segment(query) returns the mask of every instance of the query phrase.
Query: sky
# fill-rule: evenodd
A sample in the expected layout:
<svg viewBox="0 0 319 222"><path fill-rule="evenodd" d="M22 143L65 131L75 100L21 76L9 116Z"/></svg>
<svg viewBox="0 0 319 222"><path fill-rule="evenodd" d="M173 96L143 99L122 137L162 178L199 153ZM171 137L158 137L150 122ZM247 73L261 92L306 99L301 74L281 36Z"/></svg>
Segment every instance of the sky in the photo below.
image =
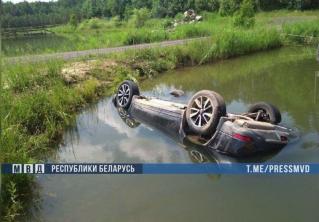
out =
<svg viewBox="0 0 319 222"><path fill-rule="evenodd" d="M35 1L48 2L53 0L1 0L4 2L11 2L16 3L25 1L30 2L37 2Z"/></svg>

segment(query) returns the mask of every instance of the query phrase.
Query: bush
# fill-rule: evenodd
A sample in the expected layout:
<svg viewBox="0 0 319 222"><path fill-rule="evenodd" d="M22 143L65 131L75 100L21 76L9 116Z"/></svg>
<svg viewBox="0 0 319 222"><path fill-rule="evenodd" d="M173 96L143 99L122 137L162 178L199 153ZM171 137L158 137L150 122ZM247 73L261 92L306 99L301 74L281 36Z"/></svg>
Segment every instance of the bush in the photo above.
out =
<svg viewBox="0 0 319 222"><path fill-rule="evenodd" d="M71 14L69 21L69 25L75 29L77 28L78 24L78 20L75 14Z"/></svg>
<svg viewBox="0 0 319 222"><path fill-rule="evenodd" d="M150 12L147 8L142 8L140 9L134 9L133 11L133 15L131 21L137 29L138 28L143 27L146 21L151 17L151 13Z"/></svg>
<svg viewBox="0 0 319 222"><path fill-rule="evenodd" d="M99 29L100 28L99 19L95 18L92 18L94 19L90 19L88 22L90 30L91 29Z"/></svg>
<svg viewBox="0 0 319 222"><path fill-rule="evenodd" d="M234 18L234 25L248 28L254 26L255 22L255 12L252 0L244 0L240 7L240 9L236 14Z"/></svg>
<svg viewBox="0 0 319 222"><path fill-rule="evenodd" d="M173 22L169 19L165 19L163 23L163 28L165 29L173 27Z"/></svg>
<svg viewBox="0 0 319 222"><path fill-rule="evenodd" d="M122 24L122 22L119 16L115 16L111 18L110 23L111 21L112 26L116 27L120 27Z"/></svg>
<svg viewBox="0 0 319 222"><path fill-rule="evenodd" d="M178 13L175 15L175 19L179 21L184 19L184 17L183 13Z"/></svg>

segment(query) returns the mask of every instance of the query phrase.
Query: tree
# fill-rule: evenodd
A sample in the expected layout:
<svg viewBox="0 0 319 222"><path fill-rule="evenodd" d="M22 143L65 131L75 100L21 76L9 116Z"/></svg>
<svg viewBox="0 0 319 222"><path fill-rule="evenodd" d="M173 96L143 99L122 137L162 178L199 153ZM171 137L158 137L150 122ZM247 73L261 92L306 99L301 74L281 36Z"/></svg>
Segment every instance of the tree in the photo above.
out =
<svg viewBox="0 0 319 222"><path fill-rule="evenodd" d="M141 8L146 8L151 9L152 7L152 2L153 4L152 0L131 0L131 7L134 8L140 9Z"/></svg>
<svg viewBox="0 0 319 222"><path fill-rule="evenodd" d="M130 18L132 16L134 9L139 9L146 8L152 12L152 16L157 17L174 17L176 14L181 13L188 9L193 9L197 11L218 11L223 16L233 15L240 7L241 0L56 0L58 1L40 2L30 2L25 1L20 3L2 2L1 23L4 28L13 27L48 25L65 24L71 21L70 15L75 15L79 22L82 18L103 17L111 17L118 16L121 20ZM312 9L319 8L319 0L252 0L254 8L260 10L286 9L301 10Z"/></svg>
<svg viewBox="0 0 319 222"><path fill-rule="evenodd" d="M170 2L169 0L153 0L152 9L152 13L154 17L164 17L168 16L168 9Z"/></svg>
<svg viewBox="0 0 319 222"><path fill-rule="evenodd" d="M124 17L126 6L127 1L123 0L108 0L107 3L107 7L112 17L113 16L119 16L122 20Z"/></svg>
<svg viewBox="0 0 319 222"><path fill-rule="evenodd" d="M86 0L83 4L82 8L85 15L85 17L90 18L94 17L98 17L102 15L101 1L99 0Z"/></svg>

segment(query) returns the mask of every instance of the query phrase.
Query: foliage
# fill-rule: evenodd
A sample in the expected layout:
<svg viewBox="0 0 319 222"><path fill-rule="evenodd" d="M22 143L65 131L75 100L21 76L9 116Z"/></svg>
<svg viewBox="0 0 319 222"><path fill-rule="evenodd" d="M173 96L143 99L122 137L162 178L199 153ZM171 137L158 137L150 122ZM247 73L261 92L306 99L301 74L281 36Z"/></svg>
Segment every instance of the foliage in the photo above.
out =
<svg viewBox="0 0 319 222"><path fill-rule="evenodd" d="M74 29L77 28L78 24L78 20L75 14L72 14L70 17L69 21L69 25L71 25Z"/></svg>
<svg viewBox="0 0 319 222"><path fill-rule="evenodd" d="M7 188L9 195L10 193L10 200L12 204L6 209L7 214L5 218L6 221L12 221L19 216L22 209L22 205L20 201L19 200L19 196L17 192L17 188L15 183L12 181L11 181L7 184Z"/></svg>
<svg viewBox="0 0 319 222"><path fill-rule="evenodd" d="M131 23L132 22L136 28L139 28L144 26L146 21L149 19L150 19L151 15L150 11L146 8L143 8L139 9L134 9L133 12Z"/></svg>
<svg viewBox="0 0 319 222"><path fill-rule="evenodd" d="M8 88L4 91L2 95L4 99L2 105L3 113L3 128L0 143L1 148L0 153L1 162L32 163L36 158L39 162L43 157L44 151L48 152L61 138L62 129L73 122L73 114L82 107L85 103L90 102L100 94L101 89L101 84L89 79L79 87L71 87L65 84L61 78L60 71L62 63L56 61L48 63L28 65L7 65L4 74L4 80ZM25 175L14 176L6 175L2 177L4 186L1 192L1 201L4 207L4 218L9 221L16 221L20 214L24 213L26 208L25 204L34 187L30 185L33 180ZM17 77L24 76L22 81Z"/></svg>
<svg viewBox="0 0 319 222"><path fill-rule="evenodd" d="M205 11L219 11L222 16L232 15L239 7L241 0L154 0L133 0L129 1L125 0L57 0L59 1L39 2L22 2L15 4L8 2L3 3L2 22L2 26L6 28L13 27L38 26L48 25L65 24L70 20L70 15L75 14L78 19L100 17L112 17L117 16L121 19L128 19L134 9L138 9L147 8L151 13L153 17L173 17L177 14L189 9L194 9L198 12ZM260 10L287 9L295 9L302 10L319 8L319 0L255 0L254 7Z"/></svg>
<svg viewBox="0 0 319 222"><path fill-rule="evenodd" d="M292 9L301 10L318 8L319 6L319 1L315 0L258 0L256 3L257 8L264 10L284 9Z"/></svg>
<svg viewBox="0 0 319 222"><path fill-rule="evenodd" d="M115 16L111 18L111 26L118 27L120 27L122 24L122 22L119 16Z"/></svg>
<svg viewBox="0 0 319 222"><path fill-rule="evenodd" d="M234 56L241 55L256 51L269 49L279 47L282 45L280 34L274 29L258 29L249 31L245 30L238 30L234 31L228 30L223 33L219 35L216 41L216 47L214 51L216 57L221 58L228 58Z"/></svg>
<svg viewBox="0 0 319 222"><path fill-rule="evenodd" d="M316 20L312 21L306 21L293 24L285 24L283 27L283 31L286 35L286 38L290 41L298 43L314 44L318 44L319 42L319 20Z"/></svg>
<svg viewBox="0 0 319 222"><path fill-rule="evenodd" d="M195 0L195 2L194 7L196 11L204 11L202 10L211 11L218 11L219 7L219 0Z"/></svg>
<svg viewBox="0 0 319 222"><path fill-rule="evenodd" d="M98 19L94 18L92 19L90 19L88 23L89 24L89 28L92 29L99 29L101 27Z"/></svg>
<svg viewBox="0 0 319 222"><path fill-rule="evenodd" d="M60 0L57 2L52 1L48 2L34 2L30 3L26 1L15 4L11 2L7 2L1 3L2 5L1 19L2 27L6 28L13 27L40 26L56 24L67 23L71 14L75 14L79 17L81 17L80 14L81 10L80 9L83 3L83 0L77 0L79 1L71 0Z"/></svg>
<svg viewBox="0 0 319 222"><path fill-rule="evenodd" d="M182 39L186 37L191 38L196 37L200 37L209 36L211 33L211 29L208 27L209 23L205 24L200 24L188 25L190 24L183 25L176 27L176 28L175 32L171 33L171 39Z"/></svg>
<svg viewBox="0 0 319 222"><path fill-rule="evenodd" d="M156 31L151 31L147 29L141 29L137 31L132 31L128 33L124 42L125 45L131 45L143 43L149 43L153 42L162 41L168 39L168 36L166 32L162 30Z"/></svg>
<svg viewBox="0 0 319 222"><path fill-rule="evenodd" d="M241 3L240 10L236 12L234 19L234 25L248 28L253 26L255 24L255 20L254 15L255 17L255 12L252 0L245 0Z"/></svg>
<svg viewBox="0 0 319 222"><path fill-rule="evenodd" d="M238 9L240 4L240 0L220 0L220 4L219 13L221 16L230 16L234 14Z"/></svg>
<svg viewBox="0 0 319 222"><path fill-rule="evenodd" d="M203 21L191 24L181 24L176 27L173 26L174 22L173 18L150 18L145 22L143 27L137 28L133 27L132 20L127 21L119 19L121 17L103 18L96 18L86 19L79 23L76 29L69 25L61 25L50 29L55 33L55 35L37 36L6 39L3 40L2 51L5 56L13 56L46 53L82 50L97 48L102 48L113 47L130 44L145 43L167 40L206 36L214 36L224 29L233 28L236 18L228 17L221 17L218 13L202 12ZM258 13L255 17L256 23L260 27L269 28L269 26L279 26L276 28L281 28L282 24L288 23L285 26L293 27L293 24L303 21L311 21L315 19L317 11L298 12L292 11L281 10L279 11ZM305 22L305 32L311 28ZM315 20L314 22L311 29L315 30L316 26ZM183 16L181 13L176 16ZM298 41L303 41L300 37ZM240 10L237 14L236 15L240 14Z"/></svg>

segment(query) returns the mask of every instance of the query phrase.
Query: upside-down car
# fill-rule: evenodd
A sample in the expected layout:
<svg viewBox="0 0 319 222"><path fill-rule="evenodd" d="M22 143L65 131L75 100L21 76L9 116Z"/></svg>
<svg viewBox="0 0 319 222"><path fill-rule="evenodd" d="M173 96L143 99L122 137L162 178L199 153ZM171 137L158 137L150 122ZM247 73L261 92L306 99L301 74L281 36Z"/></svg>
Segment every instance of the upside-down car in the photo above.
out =
<svg viewBox="0 0 319 222"><path fill-rule="evenodd" d="M203 147L203 149L209 149L234 156L247 156L256 153L278 150L284 147L288 142L290 129L278 125L281 121L281 115L278 109L274 106L265 102L259 102L251 106L246 113L238 114L234 114L226 112L226 105L221 95L214 91L204 90L198 92L189 100L188 104L183 104L162 100L155 98L142 96L136 83L126 79L119 87L114 99L114 104L119 108L125 110L136 120L175 135L177 134L181 140L187 140Z"/></svg>

